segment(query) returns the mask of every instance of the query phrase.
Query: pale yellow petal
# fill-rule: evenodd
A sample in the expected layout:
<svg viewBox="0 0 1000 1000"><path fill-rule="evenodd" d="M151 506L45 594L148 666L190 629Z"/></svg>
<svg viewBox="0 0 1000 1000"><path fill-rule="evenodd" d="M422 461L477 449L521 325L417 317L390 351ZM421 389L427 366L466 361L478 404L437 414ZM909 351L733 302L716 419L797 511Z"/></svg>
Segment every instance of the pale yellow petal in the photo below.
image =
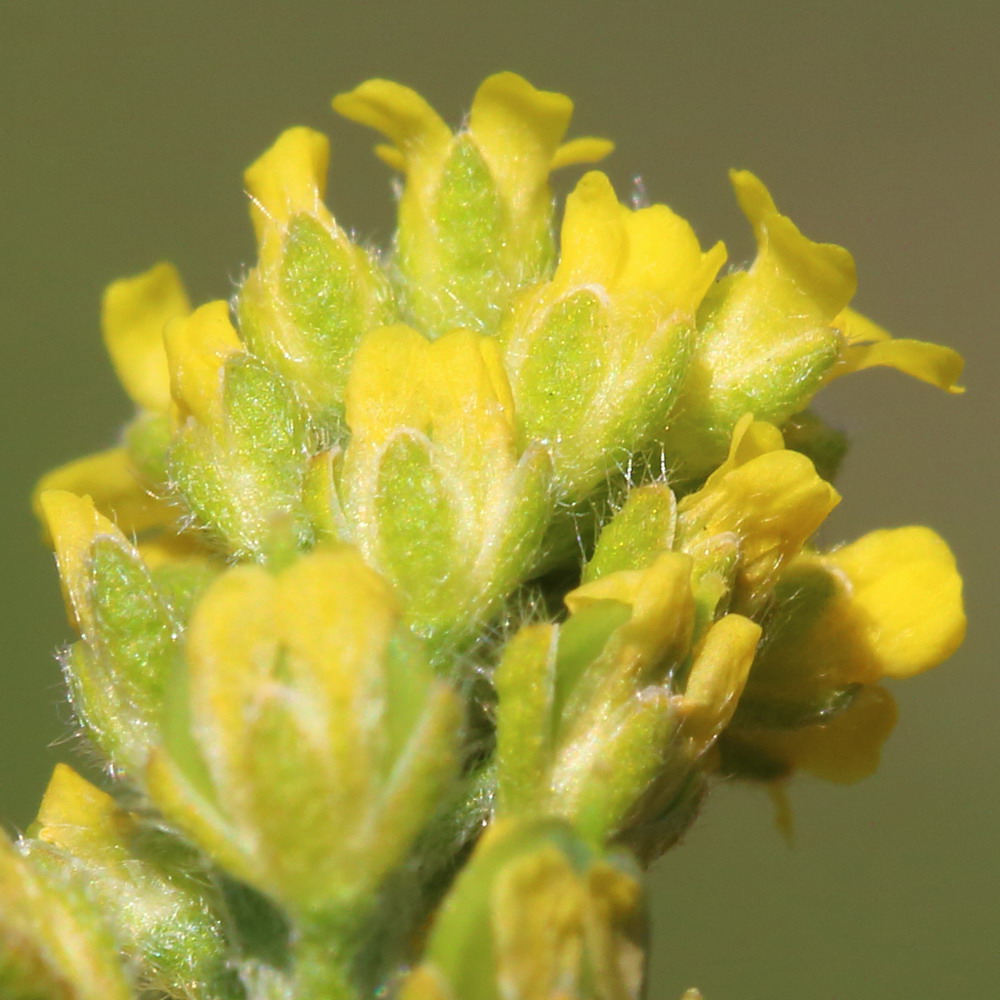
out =
<svg viewBox="0 0 1000 1000"><path fill-rule="evenodd" d="M143 274L114 282L105 291L102 307L102 326L104 341L118 377L129 396L141 408L166 414L170 401L169 378L162 332L169 321L190 314L190 303L176 268L168 263L160 263Z"/></svg>
<svg viewBox="0 0 1000 1000"><path fill-rule="evenodd" d="M323 134L305 127L295 127L285 131L268 150L245 171L244 180L252 201L251 216L259 242L269 227L283 228L292 216L299 213L314 215L327 213L322 203L329 161L329 141Z"/></svg>
<svg viewBox="0 0 1000 1000"><path fill-rule="evenodd" d="M333 100L333 107L336 112L351 120L370 127L386 136L409 163L409 157L432 148L443 149L451 142L451 131L442 119L424 99L410 88L384 79L373 79L363 83L350 92L338 95Z"/></svg>
<svg viewBox="0 0 1000 1000"><path fill-rule="evenodd" d="M825 557L825 562L846 577L852 609L860 614L867 640L885 675L891 677L907 677L931 668L951 656L964 639L966 620L962 598L962 582L949 547L936 533L925 527L914 526L890 530L875 531Z"/></svg>
<svg viewBox="0 0 1000 1000"><path fill-rule="evenodd" d="M80 495L86 494L91 497L98 511L115 522L124 533L130 536L146 529L171 523L177 518L176 510L167 503L152 496L138 478L126 448L115 448L78 459L48 473L41 478L34 491L32 502L36 515L42 519L41 494L48 490L61 490Z"/></svg>
<svg viewBox="0 0 1000 1000"><path fill-rule="evenodd" d="M171 392L182 419L192 416L201 423L211 423L218 418L221 399L223 370L227 359L242 350L242 345L229 317L229 304L222 299L201 306L185 320L176 321L167 327L165 342L171 378Z"/></svg>

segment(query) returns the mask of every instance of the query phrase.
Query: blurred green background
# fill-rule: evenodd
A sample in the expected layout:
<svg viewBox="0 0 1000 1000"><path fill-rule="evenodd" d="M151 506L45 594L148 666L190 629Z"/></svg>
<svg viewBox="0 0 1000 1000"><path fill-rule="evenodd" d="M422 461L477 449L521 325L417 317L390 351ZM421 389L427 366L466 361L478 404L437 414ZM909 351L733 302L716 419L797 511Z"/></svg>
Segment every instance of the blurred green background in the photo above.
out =
<svg viewBox="0 0 1000 1000"><path fill-rule="evenodd" d="M823 394L821 409L856 442L839 484L846 498L824 534L831 543L879 526L931 522L953 545L967 580L971 627L966 647L941 670L895 688L903 711L878 776L850 789L799 779L792 787L797 832L791 849L777 834L766 795L744 787L720 787L686 842L660 863L654 875L654 1000L698 984L709 1000L861 1000L986 995L1000 983L1000 812L997 808L1000 692L996 663L998 268L1000 260L1000 6L994 3L617 2L357 3L292 0L281 3L2 0L0 11L0 264L4 317L4 662L0 695L0 812L16 829L29 822L52 764L74 754L54 653L68 639L53 566L26 505L32 483L47 467L111 443L129 410L102 353L96 319L103 285L168 257L179 265L197 300L228 295L253 253L240 172L286 125L309 124L332 132L334 153L330 200L339 218L365 239L385 239L392 215L387 172L370 154L371 136L328 111L329 96L377 74L411 84L456 122L484 74L507 68L574 97L579 111L572 134L610 135L619 145L607 168L624 194L639 177L647 192L692 219L705 244L724 237L736 262L749 258L752 246L726 183L728 166L751 167L808 235L844 244L856 254L861 280L858 305L900 335L940 339L967 357L967 396L953 399L891 373L875 372L842 381Z"/></svg>

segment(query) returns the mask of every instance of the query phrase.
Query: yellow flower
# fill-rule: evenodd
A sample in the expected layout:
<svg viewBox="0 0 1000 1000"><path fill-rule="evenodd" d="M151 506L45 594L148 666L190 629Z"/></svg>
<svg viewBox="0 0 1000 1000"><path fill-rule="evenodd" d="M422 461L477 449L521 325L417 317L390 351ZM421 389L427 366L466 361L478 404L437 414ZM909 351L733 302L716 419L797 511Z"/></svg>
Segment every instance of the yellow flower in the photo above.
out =
<svg viewBox="0 0 1000 1000"><path fill-rule="evenodd" d="M774 607L765 642L753 668L739 715L728 735L730 756L760 755L784 768L800 767L832 780L853 781L870 773L877 765L879 748L895 722L895 706L889 694L877 684L884 678L905 678L934 667L952 654L963 640L966 625L960 581L950 549L935 533L922 526L876 531L828 554L804 553L787 565L775 589Z"/></svg>
<svg viewBox="0 0 1000 1000"><path fill-rule="evenodd" d="M252 200L251 214L259 245L259 262L241 287L238 306L242 336L250 349L287 376L301 398L320 420L340 419L349 363L364 331L391 321L391 303L386 281L376 261L347 237L323 203L329 154L328 140L320 133L301 127L287 130L245 173L246 186Z"/></svg>
<svg viewBox="0 0 1000 1000"><path fill-rule="evenodd" d="M590 137L562 143L572 112L572 102L563 95L537 90L515 73L502 73L486 78L475 95L467 126L455 135L426 101L411 89L385 80L371 80L334 99L333 106L340 114L382 132L391 142L376 147L377 154L388 164L406 175L399 207L395 262L405 280L405 301L415 323L427 334L437 335L457 326L494 330L512 292L542 275L552 259L551 233L552 195L548 181L550 172L559 167L598 160L611 151L612 143Z"/></svg>
<svg viewBox="0 0 1000 1000"><path fill-rule="evenodd" d="M531 568L548 507L549 459L543 448L517 448L513 404L496 340L458 329L432 342L407 326L393 326L369 333L361 343L351 373L346 396L346 419L352 433L330 500L342 508L343 532L404 591L414 621L436 629L461 620L476 621Z"/></svg>
<svg viewBox="0 0 1000 1000"><path fill-rule="evenodd" d="M584 176L568 199L562 229L561 256L553 278L523 293L499 331L524 437L545 442L554 452L558 478L573 499L586 493L626 455L644 448L663 429L688 360L695 313L726 256L721 243L704 253L690 225L663 204L633 211L620 204L606 175L593 171Z"/></svg>
<svg viewBox="0 0 1000 1000"><path fill-rule="evenodd" d="M752 226L758 251L752 267L727 276L711 292L700 311L698 345L667 439L667 453L677 472L693 476L703 473L722 458L726 441L738 418L747 412L779 426L804 408L819 388L833 377L876 365L886 365L953 392L962 366L961 357L948 348L912 340L892 340L888 333L847 307L856 290L855 263L850 253L842 247L810 241L778 207L761 181L745 169L729 174L741 208Z"/></svg>
<svg viewBox="0 0 1000 1000"><path fill-rule="evenodd" d="M838 492L818 475L807 457L784 448L781 433L774 427L747 414L735 426L727 459L710 475L701 489L683 498L678 506L678 530L682 548L699 558L703 550L715 538L729 536L738 542L737 599L753 612L765 600L780 568L797 554L840 499Z"/></svg>
<svg viewBox="0 0 1000 1000"><path fill-rule="evenodd" d="M105 344L120 382L141 413L153 418L166 416L170 406L170 384L163 334L167 325L190 314L190 303L175 267L162 262L143 274L114 282L105 291L102 312L102 328ZM158 486L139 475L134 457L126 447L118 447L76 460L45 474L36 487L33 502L37 516L42 516L39 498L45 490L62 490L91 496L101 513L112 517L127 534L171 524L177 514L151 492Z"/></svg>

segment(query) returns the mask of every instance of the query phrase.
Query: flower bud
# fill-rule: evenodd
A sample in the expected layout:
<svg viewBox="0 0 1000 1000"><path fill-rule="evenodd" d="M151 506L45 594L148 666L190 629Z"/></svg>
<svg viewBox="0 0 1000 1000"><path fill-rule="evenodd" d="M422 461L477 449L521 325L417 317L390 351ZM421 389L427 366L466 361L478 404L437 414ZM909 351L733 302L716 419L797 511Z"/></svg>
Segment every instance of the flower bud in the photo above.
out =
<svg viewBox="0 0 1000 1000"><path fill-rule="evenodd" d="M220 905L195 854L162 832L142 827L136 816L118 807L114 800L64 765L57 765L41 806L30 840L24 841L24 849L35 865L81 884L88 898L104 915L141 981L194 1000L216 1000L243 996L233 970L228 967L228 945L224 933Z"/></svg>
<svg viewBox="0 0 1000 1000"><path fill-rule="evenodd" d="M283 375L317 424L336 427L342 421L344 391L351 360L363 332L392 321L390 290L377 262L347 237L323 204L329 150L326 137L305 127L285 131L274 145L245 172L246 187L252 198L252 214L259 245L259 261L240 291L238 309L242 334L250 350Z"/></svg>
<svg viewBox="0 0 1000 1000"><path fill-rule="evenodd" d="M285 381L259 359L245 351L228 317L228 303L217 301L198 308L187 320L171 324L166 334L176 428L168 459L168 469L172 484L192 513L231 554L261 557L278 523L289 518L303 537L308 533L300 501L307 454L307 425L300 407Z"/></svg>
<svg viewBox="0 0 1000 1000"><path fill-rule="evenodd" d="M40 871L0 834L0 942L0 984L5 1000L130 1000L135 995L116 952L115 942L96 908L86 899L78 886Z"/></svg>
<svg viewBox="0 0 1000 1000"><path fill-rule="evenodd" d="M150 744L154 741L168 676L173 666L179 621L172 606L159 589L141 557L116 526L99 514L90 498L59 491L43 492L40 501L53 542L68 611L83 639L67 655L65 667L78 717L93 740L117 767L135 777L141 773Z"/></svg>
<svg viewBox="0 0 1000 1000"><path fill-rule="evenodd" d="M781 433L775 427L746 415L736 424L728 457L708 478L701 489L684 497L678 507L678 537L681 549L697 554L709 538L732 535L738 543L738 561L734 586L738 607L753 612L763 605L781 567L799 551L840 499L833 486L820 478L807 456L784 448Z"/></svg>
<svg viewBox="0 0 1000 1000"><path fill-rule="evenodd" d="M433 927L422 964L403 982L402 1000L546 1000L557 995L572 1000L625 1000L643 995L643 952L646 923L643 895L636 868L624 854L601 855L557 821L503 823L486 833L441 907Z"/></svg>
<svg viewBox="0 0 1000 1000"><path fill-rule="evenodd" d="M186 638L187 685L178 692L174 718L149 770L150 794L166 815L231 871L302 918L366 900L383 879L403 859L454 775L460 712L455 694L432 676L418 643L399 628L398 611L387 586L350 548L342 547L306 555L275 575L258 566L238 566L216 579L197 606Z"/></svg>
<svg viewBox="0 0 1000 1000"><path fill-rule="evenodd" d="M549 458L544 448L517 446L512 399L495 340L467 331L453 331L432 343L407 326L395 326L372 332L362 341L347 389L347 419L352 435L339 469L338 502L351 540L403 592L407 617L421 631L447 634L476 626L532 570L550 511Z"/></svg>
<svg viewBox="0 0 1000 1000"><path fill-rule="evenodd" d="M688 364L696 310L726 256L721 244L704 254L690 226L662 204L632 212L620 205L605 174L588 172L567 200L559 264L551 281L534 287L520 296L499 331L523 437L543 442L553 450L557 479L571 499L581 499L631 454L652 444L665 425Z"/></svg>
<svg viewBox="0 0 1000 1000"><path fill-rule="evenodd" d="M575 589L565 598L572 615L563 626L530 626L518 633L508 645L495 677L499 700L497 711L497 792L500 815L524 815L533 812L563 815L596 840L618 833L663 766L676 722L669 677L687 657L694 611L690 585L691 561L685 556L667 551L642 570L616 572Z"/></svg>
<svg viewBox="0 0 1000 1000"><path fill-rule="evenodd" d="M611 142L588 138L562 143L572 112L572 102L563 95L539 91L514 73L500 73L486 79L475 95L467 127L455 136L428 103L409 88L384 80L371 80L333 100L336 112L382 132L391 142L375 148L379 157L406 176L400 200L394 265L400 273L404 308L418 328L433 337L457 327L493 332L511 296L520 288L542 277L553 259L551 228L553 200L548 181L549 172L562 166L599 160L612 150Z"/></svg>

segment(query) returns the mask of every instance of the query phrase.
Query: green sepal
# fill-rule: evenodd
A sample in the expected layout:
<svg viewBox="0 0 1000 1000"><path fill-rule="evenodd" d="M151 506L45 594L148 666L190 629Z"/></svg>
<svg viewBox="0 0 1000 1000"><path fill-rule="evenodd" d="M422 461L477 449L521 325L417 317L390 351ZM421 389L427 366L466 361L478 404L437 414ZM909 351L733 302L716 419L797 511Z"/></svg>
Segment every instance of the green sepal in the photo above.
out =
<svg viewBox="0 0 1000 1000"><path fill-rule="evenodd" d="M344 392L351 361L363 332L391 321L393 313L388 283L376 260L309 214L296 214L290 219L275 257L249 276L240 293L238 307L241 332L249 349L283 374L315 424L336 435L342 429Z"/></svg>
<svg viewBox="0 0 1000 1000"><path fill-rule="evenodd" d="M600 533L594 555L584 568L581 581L585 583L621 570L643 569L661 552L672 548L676 525L676 500L671 489L664 484L653 483L631 490L623 506Z"/></svg>
<svg viewBox="0 0 1000 1000"><path fill-rule="evenodd" d="M165 683L176 661L178 621L168 600L162 594L144 563L129 549L110 536L100 536L93 542L88 559L89 595L93 625L90 637L73 645L63 661L77 715L94 743L121 769L136 778L141 774L149 748L156 742Z"/></svg>
<svg viewBox="0 0 1000 1000"><path fill-rule="evenodd" d="M168 459L170 480L195 517L235 555L261 558L278 519L291 517L303 545L309 541L310 532L300 499L309 445L309 426L288 384L262 361L241 352L226 362L223 376L222 425L211 427L189 422L174 440Z"/></svg>
<svg viewBox="0 0 1000 1000"><path fill-rule="evenodd" d="M379 564L405 595L408 615L419 626L437 628L454 617L456 602L453 567L460 561L456 549L458 512L454 509L449 492L430 454L430 442L416 435L401 433L386 447L379 467L374 506L379 528Z"/></svg>
<svg viewBox="0 0 1000 1000"><path fill-rule="evenodd" d="M42 872L0 833L0 975L0 994L7 1000L131 1000L134 996L129 976L117 953L117 944L105 921L77 883Z"/></svg>
<svg viewBox="0 0 1000 1000"><path fill-rule="evenodd" d="M141 982L162 988L188 1000L239 1000L245 995L230 962L230 946L224 931L223 899L214 891L203 861L195 852L161 830L146 825L62 764L58 766L48 789L31 837L24 845L25 852L39 868L78 881L95 907L105 914L122 951L129 957Z"/></svg>

